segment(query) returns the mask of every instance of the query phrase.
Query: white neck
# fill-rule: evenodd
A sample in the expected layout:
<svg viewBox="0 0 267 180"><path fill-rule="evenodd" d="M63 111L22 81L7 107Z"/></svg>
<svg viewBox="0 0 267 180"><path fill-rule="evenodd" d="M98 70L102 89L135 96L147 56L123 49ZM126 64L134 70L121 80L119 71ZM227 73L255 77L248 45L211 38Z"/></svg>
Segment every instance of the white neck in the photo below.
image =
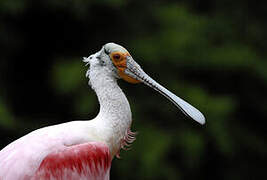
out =
<svg viewBox="0 0 267 180"><path fill-rule="evenodd" d="M95 68L90 70L89 75L91 87L93 88L97 95L100 105L100 109L99 113L95 119L98 126L96 127L104 130L103 135L105 138L106 143L110 146L111 154L114 155L118 152L121 146L121 142L131 125L132 118L131 117L131 113L130 106L126 97L117 83L117 79L113 76L109 69L104 67L93 67Z"/></svg>

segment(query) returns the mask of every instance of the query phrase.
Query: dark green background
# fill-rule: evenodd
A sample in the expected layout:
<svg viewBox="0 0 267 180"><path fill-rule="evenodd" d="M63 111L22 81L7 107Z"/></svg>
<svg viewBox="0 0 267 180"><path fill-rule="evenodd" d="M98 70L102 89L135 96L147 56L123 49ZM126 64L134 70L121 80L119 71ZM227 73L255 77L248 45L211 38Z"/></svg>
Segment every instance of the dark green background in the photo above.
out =
<svg viewBox="0 0 267 180"><path fill-rule="evenodd" d="M91 1L81 0L0 0L0 149L19 137L37 128L78 119L91 119L95 117L99 108L96 96L89 86L85 77L86 69L81 57L97 52L106 42L116 42L127 48L135 59L148 74L179 96L185 99L202 111L206 115L207 123L202 126L185 117L173 104L151 89L143 85L136 85L119 82L130 102L133 114L133 130L140 132L130 151L121 153L122 160L114 159L111 171L111 179L196 179L200 180L213 179L233 180L240 179L266 179L267 159L266 127L267 113L267 50L267 6L261 1L223 0L219 1L205 0L170 1L164 0L95 0Z"/></svg>

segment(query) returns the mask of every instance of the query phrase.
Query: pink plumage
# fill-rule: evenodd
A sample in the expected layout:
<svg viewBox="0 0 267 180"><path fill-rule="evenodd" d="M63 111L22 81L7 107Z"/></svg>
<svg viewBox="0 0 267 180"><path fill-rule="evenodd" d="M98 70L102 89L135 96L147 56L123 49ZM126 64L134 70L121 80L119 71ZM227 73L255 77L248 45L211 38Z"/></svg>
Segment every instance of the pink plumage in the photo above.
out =
<svg viewBox="0 0 267 180"><path fill-rule="evenodd" d="M75 122L73 123L67 123L62 125L63 129L58 126L52 126L35 131L15 141L0 151L0 180L40 180L38 179L47 180L75 180L79 179L102 180L108 180L112 159L109 148L105 143L99 142L91 142L83 143L76 135L75 141L81 141L74 145L68 145L70 139L73 143L73 139L61 135L66 127L67 124L74 126ZM59 133L56 133L52 130L57 128ZM74 133L71 130L70 133ZM49 137L53 135L53 138Z"/></svg>
<svg viewBox="0 0 267 180"><path fill-rule="evenodd" d="M105 144L101 143L92 142L63 148L62 150L58 150L57 152L53 152L49 154L45 157L37 170L34 175L31 179L34 180L45 179L43 180L58 179L62 179L75 180L80 179L101 180L105 180L109 179L109 174L111 162L111 157L109 152L109 148Z"/></svg>

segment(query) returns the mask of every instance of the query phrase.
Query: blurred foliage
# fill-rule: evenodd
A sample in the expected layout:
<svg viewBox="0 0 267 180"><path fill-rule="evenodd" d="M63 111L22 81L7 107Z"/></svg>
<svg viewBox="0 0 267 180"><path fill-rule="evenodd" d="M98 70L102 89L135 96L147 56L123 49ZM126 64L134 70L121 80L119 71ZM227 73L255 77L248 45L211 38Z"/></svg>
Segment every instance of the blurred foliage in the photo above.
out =
<svg viewBox="0 0 267 180"><path fill-rule="evenodd" d="M56 62L58 63L54 65L53 72L53 76L50 78L54 81L52 85L52 86L56 88L56 92L63 93L67 94L77 90L82 83L83 78L80 78L83 73L81 66L82 64L76 58L75 60L67 62L61 61L63 62Z"/></svg>
<svg viewBox="0 0 267 180"><path fill-rule="evenodd" d="M0 125L7 128L7 129L12 128L13 125L14 127L14 119L3 102L0 99Z"/></svg>
<svg viewBox="0 0 267 180"><path fill-rule="evenodd" d="M139 85L130 85L120 81L120 85L128 97L133 113L133 129L140 132L130 151L122 153L122 160L114 159L110 179L257 179L265 179L267 148L266 142L267 95L267 55L266 51L267 41L266 7L261 2L224 0L218 1L190 1L158 0L153 1L129 0L105 0L101 1L69 0L64 1L56 0L39 1L29 0L0 0L0 7L0 115L1 147L36 128L52 124L66 122L75 119L92 119L97 113L99 108L96 96L87 84L88 80L85 76L86 69L81 58L98 51L104 43L113 41L125 46L145 71L169 89L201 110L206 116L207 124L202 126L190 121L169 102L149 88Z"/></svg>

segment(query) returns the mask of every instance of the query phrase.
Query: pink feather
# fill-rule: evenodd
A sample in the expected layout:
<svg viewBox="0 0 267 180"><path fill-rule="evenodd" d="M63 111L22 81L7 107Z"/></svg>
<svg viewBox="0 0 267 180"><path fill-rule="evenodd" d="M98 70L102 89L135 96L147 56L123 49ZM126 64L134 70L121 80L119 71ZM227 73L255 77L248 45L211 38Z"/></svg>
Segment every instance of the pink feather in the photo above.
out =
<svg viewBox="0 0 267 180"><path fill-rule="evenodd" d="M54 138L48 137L47 133L46 136L40 130L31 133L15 141L0 151L0 180L35 180L39 179L46 180L75 180L79 179L102 180L108 180L112 159L109 148L105 143L99 142L89 142L85 143L81 142L74 145L65 145L66 143L65 139L58 135L60 137ZM49 131L51 135L53 131Z"/></svg>
<svg viewBox="0 0 267 180"><path fill-rule="evenodd" d="M109 179L109 173L111 165L111 157L109 152L109 148L105 144L96 142L87 143L68 147L66 147L56 152L51 153L46 156L32 178L30 179L34 180L45 179L43 180L58 179L56 180L62 179L75 180L80 179L101 180L105 180Z"/></svg>

